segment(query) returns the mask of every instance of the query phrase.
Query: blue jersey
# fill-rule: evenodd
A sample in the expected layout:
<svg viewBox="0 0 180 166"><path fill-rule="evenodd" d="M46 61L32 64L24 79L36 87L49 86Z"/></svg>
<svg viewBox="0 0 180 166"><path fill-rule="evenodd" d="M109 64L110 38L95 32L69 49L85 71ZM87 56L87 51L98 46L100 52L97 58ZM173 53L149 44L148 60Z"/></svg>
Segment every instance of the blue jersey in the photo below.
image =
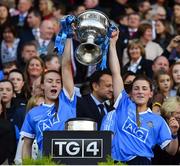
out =
<svg viewBox="0 0 180 166"><path fill-rule="evenodd" d="M66 91L64 90L63 89L60 93L59 98L59 106L58 111L56 116L55 117L56 109L56 108L54 104L50 106L48 105L43 104L39 106L35 107L27 113L26 117L21 130L21 135L26 136L24 137L32 138L32 139L36 138L40 151L42 151L42 145L43 135L43 131L62 130L64 130L66 121L71 118L75 118L76 116L76 96L73 96L72 100L71 100L65 95Z"/></svg>
<svg viewBox="0 0 180 166"><path fill-rule="evenodd" d="M127 95L124 89L116 101L114 105L116 110L109 113L105 116L102 123L101 130L110 130L114 132L112 143L112 156L114 160L123 161L128 161L138 156L146 157L150 159L154 156L152 149L156 144L160 145L162 149L170 143L171 139L171 132L167 124L164 119L160 116L154 113L148 108L146 112L139 113L140 127L136 124L136 104L129 98L128 93Z"/></svg>

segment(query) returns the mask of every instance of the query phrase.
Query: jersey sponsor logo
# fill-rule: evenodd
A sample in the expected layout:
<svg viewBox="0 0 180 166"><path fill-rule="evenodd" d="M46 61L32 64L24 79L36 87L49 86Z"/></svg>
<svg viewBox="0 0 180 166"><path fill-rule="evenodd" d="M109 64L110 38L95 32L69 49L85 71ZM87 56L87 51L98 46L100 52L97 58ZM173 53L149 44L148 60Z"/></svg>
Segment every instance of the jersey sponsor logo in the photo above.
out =
<svg viewBox="0 0 180 166"><path fill-rule="evenodd" d="M144 128L136 126L138 125L128 117L124 124L122 128L122 130L128 134L129 134L134 137L141 141L141 142L145 143L148 135L148 130Z"/></svg>
<svg viewBox="0 0 180 166"><path fill-rule="evenodd" d="M38 127L41 134L42 135L43 135L43 131L48 130L54 125L60 122L60 120L58 114L56 118L54 115L56 114L54 113L55 114L51 114L51 117L49 113L47 116L49 117L43 120L40 120L38 123Z"/></svg>

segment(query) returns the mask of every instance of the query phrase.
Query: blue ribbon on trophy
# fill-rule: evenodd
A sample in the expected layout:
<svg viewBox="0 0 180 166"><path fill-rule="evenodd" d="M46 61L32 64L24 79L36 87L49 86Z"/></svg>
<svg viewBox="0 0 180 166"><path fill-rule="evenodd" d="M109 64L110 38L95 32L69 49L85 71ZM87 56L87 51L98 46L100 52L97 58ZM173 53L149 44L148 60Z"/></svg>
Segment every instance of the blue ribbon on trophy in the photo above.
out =
<svg viewBox="0 0 180 166"><path fill-rule="evenodd" d="M108 30L108 32L103 43L100 45L102 52L102 59L101 63L97 65L97 69L100 70L106 69L107 67L106 63L107 61L107 55L109 47L111 35L113 31L117 31L117 27L113 24L111 24Z"/></svg>
<svg viewBox="0 0 180 166"><path fill-rule="evenodd" d="M72 15L69 15L60 20L61 28L60 32L59 33L56 37L55 42L55 50L60 57L63 54L66 40L67 38L71 38L73 36L73 32L72 23L75 21L76 17Z"/></svg>

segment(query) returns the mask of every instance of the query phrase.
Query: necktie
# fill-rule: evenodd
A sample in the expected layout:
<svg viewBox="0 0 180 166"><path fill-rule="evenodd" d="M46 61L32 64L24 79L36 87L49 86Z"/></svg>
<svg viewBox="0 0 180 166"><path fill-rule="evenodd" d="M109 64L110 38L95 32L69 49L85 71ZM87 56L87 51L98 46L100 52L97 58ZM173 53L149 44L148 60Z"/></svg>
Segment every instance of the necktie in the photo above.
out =
<svg viewBox="0 0 180 166"><path fill-rule="evenodd" d="M24 24L25 17L23 15L19 15L19 20L18 24L19 26L23 26Z"/></svg>
<svg viewBox="0 0 180 166"><path fill-rule="evenodd" d="M47 54L47 49L46 44L44 39L41 44L41 47L39 49L39 55L46 54Z"/></svg>
<svg viewBox="0 0 180 166"><path fill-rule="evenodd" d="M46 45L45 42L46 44L45 40L43 40L42 45L42 47L46 47Z"/></svg>
<svg viewBox="0 0 180 166"><path fill-rule="evenodd" d="M105 114L104 107L104 105L103 104L99 104L98 107L100 110L100 114L102 118Z"/></svg>

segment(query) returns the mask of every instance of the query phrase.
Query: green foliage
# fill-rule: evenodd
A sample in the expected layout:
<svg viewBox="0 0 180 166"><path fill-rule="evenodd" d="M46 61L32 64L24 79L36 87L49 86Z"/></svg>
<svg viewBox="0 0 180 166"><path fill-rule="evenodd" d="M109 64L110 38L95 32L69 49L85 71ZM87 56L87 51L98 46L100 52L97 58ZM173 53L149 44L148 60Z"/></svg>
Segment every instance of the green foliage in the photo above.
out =
<svg viewBox="0 0 180 166"><path fill-rule="evenodd" d="M121 162L114 163L114 161L111 157L111 156L108 155L105 162L99 162L98 165L127 165Z"/></svg>
<svg viewBox="0 0 180 166"><path fill-rule="evenodd" d="M51 156L47 157L48 156L44 156L35 160L31 158L29 158L23 159L22 165L60 165L60 163L54 163L56 162L52 161ZM100 162L96 164L99 165L127 165L121 162L114 163L114 161L111 157L111 156L108 155L105 162Z"/></svg>
<svg viewBox="0 0 180 166"><path fill-rule="evenodd" d="M53 161L52 160L50 156L49 157L45 156L42 157L35 160L31 158L29 158L23 159L22 164L25 165L56 165L58 164Z"/></svg>

